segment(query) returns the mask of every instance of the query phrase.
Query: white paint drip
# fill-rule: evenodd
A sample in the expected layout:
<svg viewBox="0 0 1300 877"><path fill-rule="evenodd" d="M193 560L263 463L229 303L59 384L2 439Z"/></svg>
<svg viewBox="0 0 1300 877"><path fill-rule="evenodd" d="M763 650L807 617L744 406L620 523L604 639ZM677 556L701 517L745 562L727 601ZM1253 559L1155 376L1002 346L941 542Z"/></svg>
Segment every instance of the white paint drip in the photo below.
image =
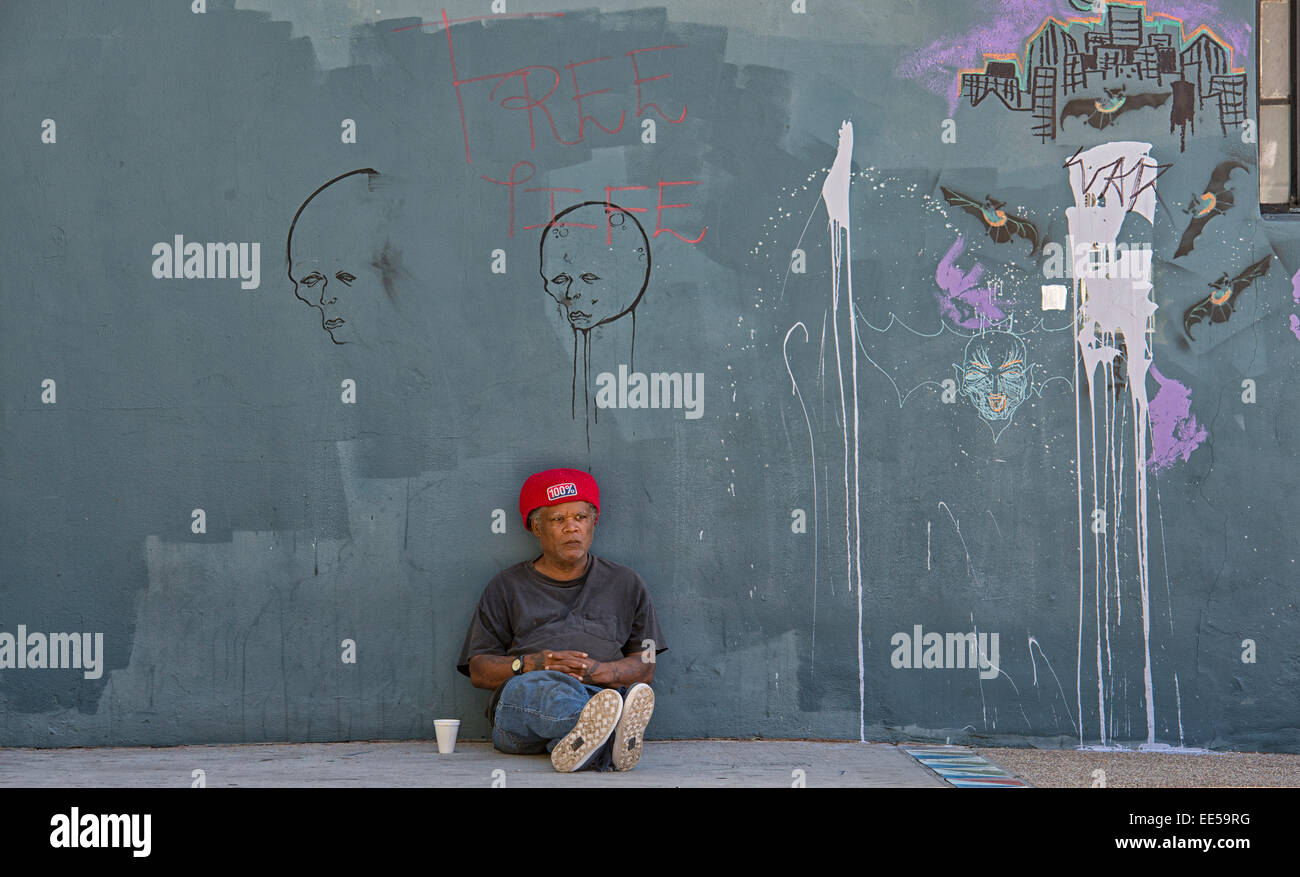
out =
<svg viewBox="0 0 1300 877"><path fill-rule="evenodd" d="M1080 275L1100 273L1075 270L1073 283L1076 327L1075 366L1082 359L1088 381L1090 430L1092 434L1092 477L1093 509L1101 508L1109 521L1110 497L1103 482L1101 496L1102 506L1098 506L1096 430L1097 365L1112 363L1122 351L1126 365L1126 381L1133 421L1135 500L1135 528L1144 643L1144 671L1148 743L1154 743L1155 719L1151 663L1147 495L1145 459L1149 421L1146 377L1153 360L1148 332L1156 306L1152 296L1153 285L1143 276L1089 276L1085 282ZM1155 204L1155 182L1161 170L1149 154L1151 144L1120 140L1079 151L1065 163L1076 205L1066 210L1071 239L1112 251L1127 213L1134 212L1153 224ZM1106 566L1107 617L1109 605L1109 543L1103 560L1099 535L1094 529L1095 596L1097 633L1096 659L1099 733L1103 746L1106 742L1107 722L1102 662L1103 630L1109 639L1109 624L1103 625L1100 608L1102 596L1101 573ZM1076 658L1076 686L1082 744L1082 646L1084 578L1080 391L1076 381L1076 482L1079 495L1080 600L1078 652ZM1123 440L1122 430L1112 444L1115 421L1107 410L1104 415L1106 433L1104 475L1113 473ZM1118 554L1116 550L1116 581L1119 586Z"/></svg>
<svg viewBox="0 0 1300 877"><path fill-rule="evenodd" d="M823 495L824 512L829 521L831 517L829 507L829 491L824 491ZM823 459L823 485L829 485L828 463ZM835 576L829 576L829 583L831 588L832 596L836 593L834 589ZM828 532L828 551L829 547L830 534Z"/></svg>
<svg viewBox="0 0 1300 877"><path fill-rule="evenodd" d="M860 549L859 414L857 379L857 344L856 323L852 294L852 257L849 194L853 140L852 122L845 121L840 125L837 153L822 187L822 199L826 206L830 222L832 261L832 317L841 405L841 422L844 433L845 505L847 572L850 582L857 585L859 695L860 701L860 741L865 743L865 685L862 620L862 591ZM850 505L848 440L848 412L845 399L844 382L838 325L841 259L847 266L847 303L850 329L851 391L853 402L853 484L852 511Z"/></svg>
<svg viewBox="0 0 1300 877"><path fill-rule="evenodd" d="M940 501L937 506L948 513L961 542L966 562L967 572L976 578L978 584L978 577L975 577L970 555L959 525L950 509L944 501Z"/></svg>
<svg viewBox="0 0 1300 877"><path fill-rule="evenodd" d="M1098 562L1095 566L1094 596L1095 600L1095 623L1099 632L1096 651L1096 669L1098 681L1098 703L1099 731L1101 738L1101 745L1106 745L1105 702L1101 650L1102 646L1100 633L1102 629L1100 608L1102 563ZM1090 417L1090 447L1094 449L1092 455L1092 503L1094 519L1098 508L1097 481L1095 417ZM1093 530L1094 538L1094 557L1100 557L1099 540L1101 536L1094 520ZM1093 374L1089 370L1088 375L1090 399L1094 397L1093 390ZM1109 454L1109 433L1107 433L1107 451ZM1107 400L1110 393L1103 393Z"/></svg>
<svg viewBox="0 0 1300 877"><path fill-rule="evenodd" d="M1082 496L1081 425L1080 395L1078 384L1079 347L1077 343L1072 344L1074 357L1074 392L1076 404L1076 488L1079 526L1078 532L1079 578L1078 635L1076 646L1076 706L1082 718L1082 705L1081 682L1084 594L1083 533L1084 521ZM1077 325L1079 309L1078 305L1079 285L1075 280L1072 294L1073 302L1074 324ZM1083 745L1082 721L1076 728L1079 734L1081 748ZM1034 641L1031 635L1030 640L1030 655L1032 660L1032 645Z"/></svg>
<svg viewBox="0 0 1300 877"><path fill-rule="evenodd" d="M1181 714L1181 697L1177 674L1175 671L1174 675L1176 698L1179 735L1179 748L1184 747L1184 735Z"/></svg>
<svg viewBox="0 0 1300 877"><path fill-rule="evenodd" d="M825 426L825 346L825 341L827 317L827 310L824 308L819 355L819 377L818 381L819 385L822 389L822 425Z"/></svg>
<svg viewBox="0 0 1300 877"><path fill-rule="evenodd" d="M988 661L988 656L983 654L982 650L980 650L982 660L977 660L976 665L977 672L976 675L980 693L982 718L986 731L988 728L988 723L987 706L984 694L983 685L983 674L977 671L984 661ZM979 633L978 628L974 621L973 612L969 616L971 621L972 629L978 639Z"/></svg>
<svg viewBox="0 0 1300 877"><path fill-rule="evenodd" d="M1162 554L1164 565L1167 603L1172 606L1172 600L1169 588L1169 576L1162 508L1159 487L1159 476L1153 472L1156 486L1157 504L1157 514L1160 525ZM1172 639L1174 632L1173 611L1167 612L1171 638Z"/></svg>
<svg viewBox="0 0 1300 877"><path fill-rule="evenodd" d="M818 567L818 519L819 521L815 461L815 442L807 409L789 363L787 348L789 338L796 328L803 329L806 344L810 339L806 326L801 321L795 323L788 331L783 342L783 356L789 377L792 383L792 393L797 396L803 412L809 435L812 478L814 525L814 561L813 584L812 626L810 654L810 661L815 664L815 634L817 599Z"/></svg>
<svg viewBox="0 0 1300 877"><path fill-rule="evenodd" d="M786 287L788 283L792 265L788 262L787 265L778 300L783 301ZM816 212L814 203L813 209L809 211L808 218L798 240L800 246L810 224L813 216Z"/></svg>
<svg viewBox="0 0 1300 877"><path fill-rule="evenodd" d="M1070 714L1064 692L1057 676L1055 672L1036 638L1031 635L1028 638L1028 649L1033 669L1033 683L1036 688L1038 685L1038 681L1036 664L1033 653L1033 649L1036 645L1039 650L1039 654L1043 657L1047 665L1058 685L1058 691L1061 696L1072 725L1081 735L1081 725L1076 723Z"/></svg>

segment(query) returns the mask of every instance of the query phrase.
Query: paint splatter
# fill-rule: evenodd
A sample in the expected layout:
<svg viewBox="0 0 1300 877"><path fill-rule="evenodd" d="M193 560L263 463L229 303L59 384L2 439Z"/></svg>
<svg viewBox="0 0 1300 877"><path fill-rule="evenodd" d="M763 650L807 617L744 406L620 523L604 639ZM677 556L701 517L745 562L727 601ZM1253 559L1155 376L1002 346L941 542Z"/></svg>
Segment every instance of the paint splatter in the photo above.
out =
<svg viewBox="0 0 1300 877"><path fill-rule="evenodd" d="M1169 468L1180 458L1185 461L1198 446L1208 438L1208 432L1190 412L1191 390L1177 380L1166 378L1153 366L1149 371L1159 385L1159 389L1149 405L1152 450L1146 465L1156 471Z"/></svg>
<svg viewBox="0 0 1300 877"><path fill-rule="evenodd" d="M1153 742L1156 728L1150 645L1150 593L1147 508L1146 450L1150 420L1145 380L1153 358L1149 334L1156 309L1152 284L1144 278L1092 276L1074 279L1075 323L1078 328L1076 354L1087 378L1091 458L1090 480L1085 482L1082 443L1081 382L1076 382L1076 478L1079 518L1079 637L1077 655L1076 691L1082 745L1085 726L1082 705L1083 668L1085 483L1092 489L1088 507L1094 544L1097 701L1097 722L1102 746L1108 741L1103 654L1109 662L1110 592L1112 581L1118 595L1121 562L1118 547L1118 527L1098 527L1096 522L1118 520L1121 513L1119 496L1112 498L1110 485L1120 487L1116 469L1124 458L1125 430L1119 428L1119 405L1113 408L1105 386L1121 352L1132 422L1132 453L1135 464L1133 520L1142 615L1147 742ZM1118 141L1079 151L1065 163L1076 205L1066 209L1069 230L1074 240L1093 241L1110 251L1127 216L1132 211L1154 225L1156 181L1162 170L1150 155L1150 143Z"/></svg>
<svg viewBox="0 0 1300 877"><path fill-rule="evenodd" d="M960 234L938 265L935 275L936 283L943 292L937 294L941 314L955 325L965 329L980 329L987 328L1007 317L995 300L997 287L974 288L986 270L979 261L966 273L955 265L965 248L964 239Z"/></svg>
<svg viewBox="0 0 1300 877"><path fill-rule="evenodd" d="M865 743L865 683L862 626L862 581L860 555L861 536L859 471L860 467L856 319L852 291L852 267L849 192L852 175L853 125L845 120L839 129L837 154L822 187L822 198L829 216L832 251L832 317L844 439L845 499L845 526L847 574L850 585L857 584L858 652L860 715L860 740ZM851 393L853 416L853 463L850 471L848 422L838 323L842 263L847 271L847 311L850 325L849 350L851 361ZM853 473L852 500L850 505L849 471ZM850 522L854 527L850 544Z"/></svg>

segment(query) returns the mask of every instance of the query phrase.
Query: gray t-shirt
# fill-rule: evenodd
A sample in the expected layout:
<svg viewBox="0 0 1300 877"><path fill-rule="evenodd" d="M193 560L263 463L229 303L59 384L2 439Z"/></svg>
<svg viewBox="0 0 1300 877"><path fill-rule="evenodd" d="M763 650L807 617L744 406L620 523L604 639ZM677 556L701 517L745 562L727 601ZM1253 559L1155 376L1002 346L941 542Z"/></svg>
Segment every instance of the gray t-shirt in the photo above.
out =
<svg viewBox="0 0 1300 877"><path fill-rule="evenodd" d="M469 676L469 659L476 655L522 655L547 649L583 651L596 661L613 661L643 650L644 640L652 640L656 654L667 649L646 584L634 570L593 555L586 574L577 580L561 582L538 573L528 561L504 569L489 582L471 619L457 667L462 674Z"/></svg>

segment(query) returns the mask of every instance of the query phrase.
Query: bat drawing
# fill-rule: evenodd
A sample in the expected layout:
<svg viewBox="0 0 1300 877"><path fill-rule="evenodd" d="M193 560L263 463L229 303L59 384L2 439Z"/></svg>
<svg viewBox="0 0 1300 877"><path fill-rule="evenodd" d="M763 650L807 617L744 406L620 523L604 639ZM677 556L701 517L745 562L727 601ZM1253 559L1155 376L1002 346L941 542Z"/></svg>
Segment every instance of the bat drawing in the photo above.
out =
<svg viewBox="0 0 1300 877"><path fill-rule="evenodd" d="M1104 89L1106 97L1102 99L1080 98L1068 101L1063 109L1060 120L1062 127L1067 117L1081 116L1085 118L1086 123L1097 129L1102 130L1115 123L1120 115L1126 111L1149 107L1161 107L1171 96L1171 92L1160 93L1152 92L1128 95L1125 86L1121 85L1117 87Z"/></svg>
<svg viewBox="0 0 1300 877"><path fill-rule="evenodd" d="M1235 277L1229 280L1226 272L1218 279L1210 284L1211 293L1195 303L1184 314L1184 330L1188 338L1192 340L1191 327L1207 319L1213 323L1226 323L1234 311L1235 304L1243 291L1267 273L1272 258L1271 253L1248 267Z"/></svg>
<svg viewBox="0 0 1300 877"><path fill-rule="evenodd" d="M997 243L1011 242L1016 235L1031 242L1031 255L1036 252L1040 244L1039 234L1035 225L1023 217L1005 212L1006 202L999 201L988 195L982 203L946 187L940 186L941 191L949 204L957 207L981 219L991 239Z"/></svg>
<svg viewBox="0 0 1300 877"><path fill-rule="evenodd" d="M1215 216L1227 212L1234 204L1234 194L1227 186L1231 172L1238 168L1249 171L1246 165L1237 161L1226 161L1216 167L1204 192L1195 196L1184 212L1193 216L1182 237L1174 258L1178 258L1192 251L1196 240L1210 220Z"/></svg>

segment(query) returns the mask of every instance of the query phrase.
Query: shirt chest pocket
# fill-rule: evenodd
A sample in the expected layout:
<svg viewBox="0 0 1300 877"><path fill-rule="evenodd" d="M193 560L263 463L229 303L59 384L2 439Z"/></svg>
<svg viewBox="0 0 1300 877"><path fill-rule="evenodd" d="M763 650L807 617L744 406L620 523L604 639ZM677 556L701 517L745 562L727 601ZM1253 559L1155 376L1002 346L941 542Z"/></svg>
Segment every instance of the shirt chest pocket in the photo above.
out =
<svg viewBox="0 0 1300 877"><path fill-rule="evenodd" d="M628 632L621 619L615 615L603 614L596 612L580 612L575 614L578 625L585 633L620 647L626 642Z"/></svg>

